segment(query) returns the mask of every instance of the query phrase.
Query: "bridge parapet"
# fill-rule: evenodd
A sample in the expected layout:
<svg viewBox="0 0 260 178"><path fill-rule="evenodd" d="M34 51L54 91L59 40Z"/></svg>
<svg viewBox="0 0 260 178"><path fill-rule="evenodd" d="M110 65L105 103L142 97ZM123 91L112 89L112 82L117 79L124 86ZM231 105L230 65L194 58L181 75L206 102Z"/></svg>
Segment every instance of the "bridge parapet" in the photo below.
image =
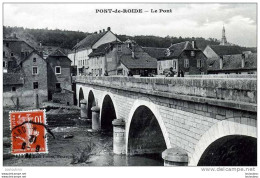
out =
<svg viewBox="0 0 260 178"><path fill-rule="evenodd" d="M111 76L100 77L84 76L77 76L76 83L81 83L90 85L94 85L103 87L129 91L164 97L169 98L189 101L209 104L223 107L232 108L249 111L256 112L257 108L256 104L257 102L257 82L256 78L216 78L212 77L208 78L190 78L186 77L182 78L158 78L154 77L146 78L142 78Z"/></svg>

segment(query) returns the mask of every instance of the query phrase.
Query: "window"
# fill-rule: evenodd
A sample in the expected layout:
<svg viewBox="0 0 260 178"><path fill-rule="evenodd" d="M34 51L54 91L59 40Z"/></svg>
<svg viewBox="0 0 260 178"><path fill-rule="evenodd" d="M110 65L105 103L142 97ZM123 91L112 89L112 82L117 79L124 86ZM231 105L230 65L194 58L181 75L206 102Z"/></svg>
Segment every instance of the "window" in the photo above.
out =
<svg viewBox="0 0 260 178"><path fill-rule="evenodd" d="M37 66L33 66L32 69L32 73L33 75L37 75L38 73L38 67Z"/></svg>
<svg viewBox="0 0 260 178"><path fill-rule="evenodd" d="M13 52L11 52L11 56L14 56Z"/></svg>
<svg viewBox="0 0 260 178"><path fill-rule="evenodd" d="M197 66L198 68L202 68L203 67L203 63L201 59L198 59L197 62Z"/></svg>
<svg viewBox="0 0 260 178"><path fill-rule="evenodd" d="M201 72L201 75L204 75L204 72Z"/></svg>
<svg viewBox="0 0 260 178"><path fill-rule="evenodd" d="M16 91L16 87L13 86L11 89L11 91Z"/></svg>
<svg viewBox="0 0 260 178"><path fill-rule="evenodd" d="M191 56L194 57L195 55L195 51L191 51Z"/></svg>
<svg viewBox="0 0 260 178"><path fill-rule="evenodd" d="M7 67L6 66L6 62L4 60L3 62L3 68Z"/></svg>
<svg viewBox="0 0 260 178"><path fill-rule="evenodd" d="M176 61L173 61L173 67L176 71L177 68L177 64Z"/></svg>
<svg viewBox="0 0 260 178"><path fill-rule="evenodd" d="M160 61L158 61L159 69L160 70L162 70L162 66Z"/></svg>
<svg viewBox="0 0 260 178"><path fill-rule="evenodd" d="M61 67L60 66L56 66L55 69L55 74L61 74Z"/></svg>
<svg viewBox="0 0 260 178"><path fill-rule="evenodd" d="M33 62L36 62L36 58L33 58Z"/></svg>
<svg viewBox="0 0 260 178"><path fill-rule="evenodd" d="M6 43L6 47L9 47L9 43Z"/></svg>
<svg viewBox="0 0 260 178"><path fill-rule="evenodd" d="M122 46L120 45L118 45L118 52L121 52L122 50Z"/></svg>
<svg viewBox="0 0 260 178"><path fill-rule="evenodd" d="M5 50L3 53L3 57L5 57Z"/></svg>
<svg viewBox="0 0 260 178"><path fill-rule="evenodd" d="M61 89L61 87L60 83L56 83L56 89Z"/></svg>
<svg viewBox="0 0 260 178"><path fill-rule="evenodd" d="M25 53L26 58L29 54L29 52L27 50Z"/></svg>
<svg viewBox="0 0 260 178"><path fill-rule="evenodd" d="M189 59L184 59L184 66L185 68L189 68Z"/></svg>
<svg viewBox="0 0 260 178"><path fill-rule="evenodd" d="M38 89L38 82L33 82L33 89Z"/></svg>

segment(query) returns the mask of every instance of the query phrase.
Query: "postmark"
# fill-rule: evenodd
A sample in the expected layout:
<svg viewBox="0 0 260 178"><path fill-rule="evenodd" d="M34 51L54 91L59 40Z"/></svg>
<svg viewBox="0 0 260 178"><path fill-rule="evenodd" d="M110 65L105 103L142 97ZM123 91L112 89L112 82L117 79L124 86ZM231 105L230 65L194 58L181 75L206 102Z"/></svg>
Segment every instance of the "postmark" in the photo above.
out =
<svg viewBox="0 0 260 178"><path fill-rule="evenodd" d="M29 153L27 154L42 153L48 153L47 143L47 139L45 110L34 110L30 111L14 111L9 113L10 122L11 130L11 140L12 144L11 153L15 155L20 154L24 154Z"/></svg>

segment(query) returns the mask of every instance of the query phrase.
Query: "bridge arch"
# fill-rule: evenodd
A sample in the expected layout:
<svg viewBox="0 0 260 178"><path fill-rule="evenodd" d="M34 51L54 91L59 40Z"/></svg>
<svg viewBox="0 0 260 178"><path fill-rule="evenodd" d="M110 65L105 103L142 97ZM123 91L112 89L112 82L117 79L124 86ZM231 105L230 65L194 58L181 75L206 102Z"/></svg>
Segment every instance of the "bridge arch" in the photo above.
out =
<svg viewBox="0 0 260 178"><path fill-rule="evenodd" d="M88 94L87 110L88 114L88 119L92 120L92 113L91 108L94 106L96 106L96 103L94 94L92 90L90 90Z"/></svg>
<svg viewBox="0 0 260 178"><path fill-rule="evenodd" d="M100 112L100 119L101 129L103 130L112 131L113 129L112 121L117 118L116 105L114 104L116 104L113 100L113 95L111 93L105 92L102 97Z"/></svg>
<svg viewBox="0 0 260 178"><path fill-rule="evenodd" d="M165 126L158 109L156 105L150 101L140 100L136 100L133 105L130 111L128 119L126 122L126 153L129 154L156 153L155 152L161 151L159 152L165 151L163 150L171 147L171 146L168 134ZM158 143L162 143L159 145L151 145L154 147L152 148L148 148L147 145L138 145L139 141L138 140L139 138L142 139L141 137L145 138L145 140L151 141L153 136L155 136L159 139L157 139ZM142 136L137 139L133 140L134 136L135 138L138 133ZM153 129L149 128L151 125ZM150 142L151 143L146 143L149 144L155 144ZM158 148L159 149L154 149L154 148ZM141 144L142 140L140 140ZM132 147L134 146L135 148Z"/></svg>
<svg viewBox="0 0 260 178"><path fill-rule="evenodd" d="M231 118L226 120L220 121L215 124L203 135L197 144L194 152L191 157L189 165L192 166L202 165L215 166L231 166L235 164L234 160L230 159L232 156L236 158L233 154L243 151L239 149L246 149L248 152L247 147L255 149L256 147L257 130L256 127L256 120L248 118ZM251 158L248 161L251 163L243 163L243 161L247 161L246 157L241 157L239 154L240 160L236 159L242 165L247 164L254 165L254 162L256 163L256 160L254 161L254 155L256 155L256 150L249 150L250 153L246 154ZM206 161L210 156L211 162ZM225 151L229 152L227 155ZM220 150L222 150L222 154Z"/></svg>
<svg viewBox="0 0 260 178"><path fill-rule="evenodd" d="M82 87L80 87L79 92L79 99L78 104L80 108L80 102L83 98L84 100L84 93Z"/></svg>

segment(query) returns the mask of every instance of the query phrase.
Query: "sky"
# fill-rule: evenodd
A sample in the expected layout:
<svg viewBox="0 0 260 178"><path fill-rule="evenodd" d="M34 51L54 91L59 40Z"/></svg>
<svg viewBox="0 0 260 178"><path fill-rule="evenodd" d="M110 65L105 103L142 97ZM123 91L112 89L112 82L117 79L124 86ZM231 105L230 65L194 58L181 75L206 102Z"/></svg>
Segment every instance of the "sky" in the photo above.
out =
<svg viewBox="0 0 260 178"><path fill-rule="evenodd" d="M12 4L4 3L4 26L16 26L28 28L41 28L69 30L88 32L95 32L110 27L115 34L138 35L152 35L164 37L166 36L183 37L197 37L221 39L223 25L225 25L227 41L231 43L249 47L255 47L257 43L257 8L256 4L240 4L236 3L214 4L192 4L188 3L170 4L82 4L61 4L26 4L12 3ZM142 9L144 13L97 13L96 9L111 9L115 10L132 9ZM167 10L171 10L171 13L158 13L160 9ZM157 10L157 13L151 13L151 9Z"/></svg>

